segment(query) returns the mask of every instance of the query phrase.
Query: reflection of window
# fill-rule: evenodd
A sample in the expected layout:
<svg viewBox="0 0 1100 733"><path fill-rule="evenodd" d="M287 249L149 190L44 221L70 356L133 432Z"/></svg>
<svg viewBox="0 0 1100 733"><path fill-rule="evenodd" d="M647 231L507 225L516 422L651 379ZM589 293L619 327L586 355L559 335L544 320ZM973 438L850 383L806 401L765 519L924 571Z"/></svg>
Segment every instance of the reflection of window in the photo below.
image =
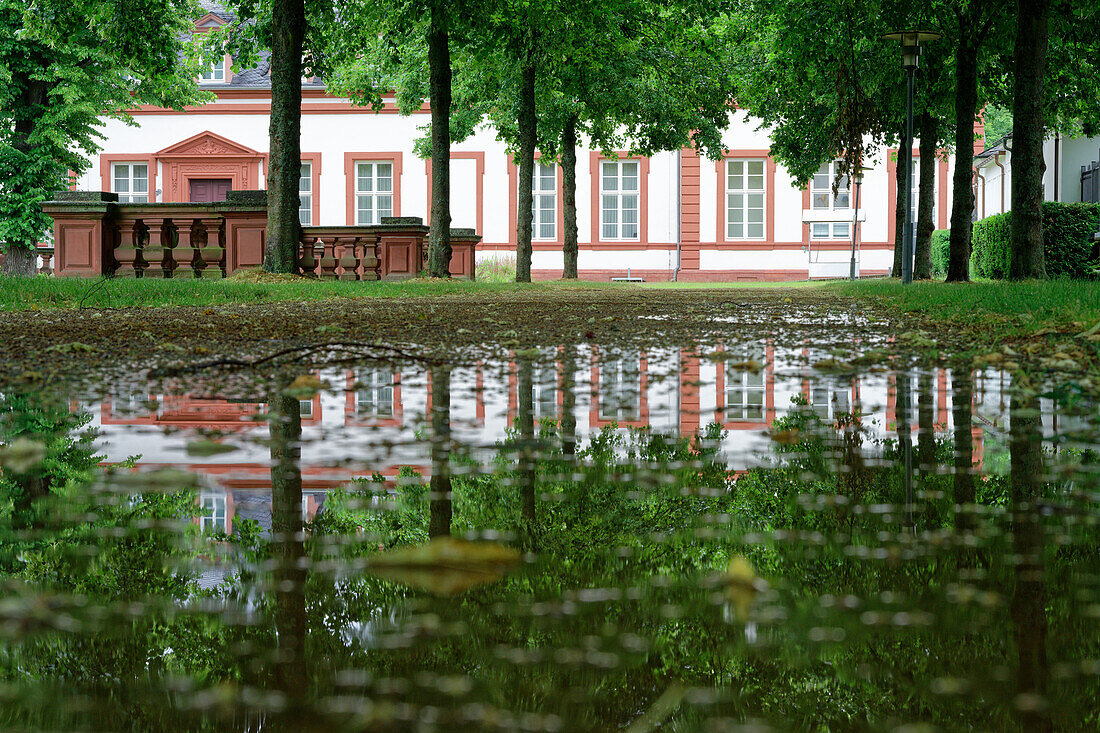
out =
<svg viewBox="0 0 1100 733"><path fill-rule="evenodd" d="M544 354L543 358L548 360L532 363L532 374L531 391L533 415L534 419L557 418L557 377L554 360Z"/></svg>
<svg viewBox="0 0 1100 733"><path fill-rule="evenodd" d="M641 395L640 376L640 359L637 353L624 352L620 354L609 355L600 363L599 384L599 419L606 421L632 422L639 420Z"/></svg>
<svg viewBox="0 0 1100 733"><path fill-rule="evenodd" d="M299 183L299 195L300 199L299 216L301 225L308 226L312 224L312 203L313 199L312 182L312 166L311 162L303 162L301 165Z"/></svg>
<svg viewBox="0 0 1100 733"><path fill-rule="evenodd" d="M533 173L532 190L533 238L541 240L554 240L556 236L556 165L552 163L546 163L536 162Z"/></svg>
<svg viewBox="0 0 1100 733"><path fill-rule="evenodd" d="M379 224L382 217L393 216L393 166L391 162L356 162L356 222L361 225L370 225Z"/></svg>
<svg viewBox="0 0 1100 733"><path fill-rule="evenodd" d="M833 193L833 185L839 171L840 161L825 165L814 175L811 186L811 206L813 210L824 211L850 209L849 180L847 176L841 177L837 191ZM851 222L811 222L811 237L815 239L848 239L851 235Z"/></svg>
<svg viewBox="0 0 1100 733"><path fill-rule="evenodd" d="M300 400L300 416L304 418L313 416L313 400Z"/></svg>
<svg viewBox="0 0 1100 733"><path fill-rule="evenodd" d="M919 177L920 159L914 156L911 174L911 220L915 225L918 221L919 211ZM937 214L938 208L936 200L936 177L934 172L933 177L933 198L932 219L934 227L937 219Z"/></svg>
<svg viewBox="0 0 1100 733"><path fill-rule="evenodd" d="M844 388L822 387L813 387L811 394L811 405L814 412L821 420L827 422L835 420L840 416L851 412L848 389Z"/></svg>
<svg viewBox="0 0 1100 733"><path fill-rule="evenodd" d="M601 191L601 238L605 240L637 240L639 236L639 163L635 160L606 160L601 163L600 175Z"/></svg>
<svg viewBox="0 0 1100 733"><path fill-rule="evenodd" d="M360 418L371 418L392 417L394 413L393 396L394 387L392 373L382 369L360 369L358 373L358 388L356 392L356 416Z"/></svg>
<svg viewBox="0 0 1100 733"><path fill-rule="evenodd" d="M224 57L212 64L209 70L200 75L200 80L206 82L224 82L226 66Z"/></svg>
<svg viewBox="0 0 1100 733"><path fill-rule="evenodd" d="M727 160L726 165L727 239L755 239L765 237L764 224L765 202L764 198L765 184L764 176L765 164L764 160Z"/></svg>
<svg viewBox="0 0 1100 733"><path fill-rule="evenodd" d="M148 414L155 405L150 399L148 394L140 392L130 392L112 396L111 405L111 412L115 415L133 416L142 413Z"/></svg>
<svg viewBox="0 0 1100 733"><path fill-rule="evenodd" d="M149 178L148 163L113 163L112 168L113 192L118 194L120 203L147 203L149 199Z"/></svg>
<svg viewBox="0 0 1100 733"><path fill-rule="evenodd" d="M227 531L226 520L226 497L224 493L202 492L200 496L200 524L203 532Z"/></svg>
<svg viewBox="0 0 1100 733"><path fill-rule="evenodd" d="M765 360L763 349L755 349L731 358L737 359L726 363L726 403L725 416L727 420L762 420L764 416L765 392L765 375L763 367ZM761 367L755 371L735 368L749 361L755 362Z"/></svg>

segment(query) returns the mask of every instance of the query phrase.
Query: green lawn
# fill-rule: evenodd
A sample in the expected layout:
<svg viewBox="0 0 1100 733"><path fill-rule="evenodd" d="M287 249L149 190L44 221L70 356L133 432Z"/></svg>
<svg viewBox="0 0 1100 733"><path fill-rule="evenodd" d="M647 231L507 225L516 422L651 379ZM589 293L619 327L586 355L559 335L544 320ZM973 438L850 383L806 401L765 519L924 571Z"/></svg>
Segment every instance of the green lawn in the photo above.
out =
<svg viewBox="0 0 1100 733"><path fill-rule="evenodd" d="M1015 282L983 281L965 284L949 284L941 282L920 282L905 286L896 280L869 280L852 283L845 281L828 283L824 290L838 295L869 299L887 307L928 316L930 320L980 327L986 325L1002 327L1008 324L1014 331L1027 332L1055 326L1091 326L1100 321L1100 282L1060 280Z"/></svg>
<svg viewBox="0 0 1100 733"><path fill-rule="evenodd" d="M220 280L104 279L62 278L40 276L33 278L0 277L0 310L35 310L40 309L144 307L182 305L203 306L236 303L263 303L276 301L371 297L385 298L456 294L475 294L562 289L619 287L605 283L484 283L459 280L441 281L414 280L399 282L346 282L331 280L260 281L232 278Z"/></svg>

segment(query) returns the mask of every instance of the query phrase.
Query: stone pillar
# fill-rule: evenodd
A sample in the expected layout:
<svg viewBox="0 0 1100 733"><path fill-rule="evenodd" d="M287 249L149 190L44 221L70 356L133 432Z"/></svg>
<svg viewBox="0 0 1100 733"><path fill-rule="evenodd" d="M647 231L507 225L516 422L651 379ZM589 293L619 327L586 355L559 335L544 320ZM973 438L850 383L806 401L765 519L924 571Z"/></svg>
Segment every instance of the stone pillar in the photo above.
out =
<svg viewBox="0 0 1100 733"><path fill-rule="evenodd" d="M55 274L59 276L79 276L92 277L106 274L109 269L112 234L109 221L118 198L116 194L104 192L64 191L54 193L52 200L43 203L43 210L54 219L53 233L55 244Z"/></svg>
<svg viewBox="0 0 1100 733"><path fill-rule="evenodd" d="M464 279L474 280L476 273L476 245L481 241L481 237L475 234L475 230L466 228L452 228L450 237L452 250L452 254L449 271L452 277Z"/></svg>
<svg viewBox="0 0 1100 733"><path fill-rule="evenodd" d="M198 277L205 279L218 279L223 277L222 262L225 250L222 244L222 231L223 219L219 217L204 217L200 221L205 233L205 240L199 251L196 264L198 269Z"/></svg>
<svg viewBox="0 0 1100 733"><path fill-rule="evenodd" d="M266 234L267 207L266 200L266 190L251 190L247 191L228 191L225 203L216 205L216 211L225 218L224 244L225 250L225 274L230 275L238 269L258 268L262 267Z"/></svg>
<svg viewBox="0 0 1100 733"><path fill-rule="evenodd" d="M138 277L143 267L140 242L141 234L140 220L132 219L126 219L117 221L117 241L112 253L116 266L114 274L119 277Z"/></svg>
<svg viewBox="0 0 1100 733"><path fill-rule="evenodd" d="M382 280L402 280L416 277L423 268L425 242L429 229L420 217L382 217L381 223L373 228L378 235L377 246L377 255L380 261L379 269Z"/></svg>

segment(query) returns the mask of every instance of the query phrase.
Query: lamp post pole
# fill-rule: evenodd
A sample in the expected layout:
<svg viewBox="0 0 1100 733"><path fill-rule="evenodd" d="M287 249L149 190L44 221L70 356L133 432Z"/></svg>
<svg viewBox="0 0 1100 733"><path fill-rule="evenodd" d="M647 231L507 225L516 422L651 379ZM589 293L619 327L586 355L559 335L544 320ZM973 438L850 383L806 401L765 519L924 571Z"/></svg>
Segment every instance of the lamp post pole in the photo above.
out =
<svg viewBox="0 0 1100 733"><path fill-rule="evenodd" d="M855 202L853 219L852 240L850 267L850 280L857 280L857 266L856 262L857 248L858 213L859 213L860 193L862 178L862 167L857 167L853 177L855 188Z"/></svg>
<svg viewBox="0 0 1100 733"><path fill-rule="evenodd" d="M913 132L913 103L915 80L915 73L918 68L922 42L937 40L941 37L938 33L930 31L914 30L906 30L885 34L884 39L899 41L901 45L903 66L907 72L906 123L905 139L901 142L904 148L905 174L908 180L904 181L904 211L901 272L903 284L910 284L912 280L914 257L914 235L912 223L912 154Z"/></svg>
<svg viewBox="0 0 1100 733"><path fill-rule="evenodd" d="M910 284L912 280L914 259L914 246L912 226L912 166L913 158L912 154L913 134L913 103L916 65L907 68L907 78L906 136L903 142L905 161L905 174L906 178L904 190L904 218L902 268L902 284Z"/></svg>

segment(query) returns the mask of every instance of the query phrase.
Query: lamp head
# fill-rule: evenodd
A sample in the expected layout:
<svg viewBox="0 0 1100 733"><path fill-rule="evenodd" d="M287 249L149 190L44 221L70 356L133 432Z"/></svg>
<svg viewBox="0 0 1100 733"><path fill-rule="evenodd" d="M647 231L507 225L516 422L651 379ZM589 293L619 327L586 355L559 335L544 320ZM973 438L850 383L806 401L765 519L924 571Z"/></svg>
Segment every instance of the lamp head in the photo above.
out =
<svg viewBox="0 0 1100 733"><path fill-rule="evenodd" d="M932 31L914 30L904 30L885 34L882 38L900 42L901 46L903 67L908 70L916 70L919 66L919 58L921 54L921 43L941 39L941 34Z"/></svg>

